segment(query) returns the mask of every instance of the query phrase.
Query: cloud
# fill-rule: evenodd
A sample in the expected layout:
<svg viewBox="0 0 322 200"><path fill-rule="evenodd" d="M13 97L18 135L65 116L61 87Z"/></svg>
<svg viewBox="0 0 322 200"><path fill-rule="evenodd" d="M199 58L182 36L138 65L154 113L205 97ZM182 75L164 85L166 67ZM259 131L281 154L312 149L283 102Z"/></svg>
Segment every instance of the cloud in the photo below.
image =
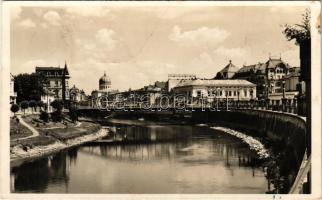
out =
<svg viewBox="0 0 322 200"><path fill-rule="evenodd" d="M109 9L102 7L86 7L82 6L84 7L70 7L66 9L66 13L70 16L73 17L77 16L86 17L102 17L107 15L110 13Z"/></svg>
<svg viewBox="0 0 322 200"><path fill-rule="evenodd" d="M43 16L43 18L50 24L54 26L59 26L61 21L61 17L60 16L57 12L53 11L50 11L46 12Z"/></svg>
<svg viewBox="0 0 322 200"><path fill-rule="evenodd" d="M247 52L248 51L244 48L237 47L235 48L227 48L222 46L213 51L216 55L223 56L229 58L240 58L245 57L245 56Z"/></svg>
<svg viewBox="0 0 322 200"><path fill-rule="evenodd" d="M109 49L113 49L116 45L118 42L115 32L113 30L105 28L98 30L95 36L96 40L101 44L106 46Z"/></svg>
<svg viewBox="0 0 322 200"><path fill-rule="evenodd" d="M114 58L116 57L112 55L121 55L125 53L123 52L122 52L121 48L119 48L121 44L121 38L116 34L114 30L106 28L103 28L98 30L92 34L93 36L89 38L75 38L75 49L78 49L76 53L80 57L90 57L98 62L113 62ZM112 51L113 49L113 52L108 54L107 53Z"/></svg>
<svg viewBox="0 0 322 200"><path fill-rule="evenodd" d="M15 7L11 7L10 12L11 21L12 20L19 19L22 11L21 7L17 6L13 6Z"/></svg>
<svg viewBox="0 0 322 200"><path fill-rule="evenodd" d="M169 39L172 41L177 42L183 45L188 46L188 45L201 46L216 45L223 42L230 34L228 31L222 29L216 28L201 27L201 28L184 32L183 33L180 27L176 25L177 26L174 26L172 31L170 35L169 34Z"/></svg>
<svg viewBox="0 0 322 200"><path fill-rule="evenodd" d="M35 21L34 23L31 19L28 18L28 19L23 20L18 23L18 26L25 28L25 29L32 28L36 27Z"/></svg>

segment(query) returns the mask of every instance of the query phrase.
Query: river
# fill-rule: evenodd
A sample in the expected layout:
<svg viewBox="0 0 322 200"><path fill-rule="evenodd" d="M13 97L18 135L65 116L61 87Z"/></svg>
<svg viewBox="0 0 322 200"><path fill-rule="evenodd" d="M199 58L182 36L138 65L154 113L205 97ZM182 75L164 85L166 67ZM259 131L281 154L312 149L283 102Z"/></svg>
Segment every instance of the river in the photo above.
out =
<svg viewBox="0 0 322 200"><path fill-rule="evenodd" d="M195 193L231 194L236 193L250 194L267 192L267 180L264 175L263 169L256 153L250 150L248 145L244 143L239 139L217 130L214 130L204 126L178 125L158 125L154 124L136 125L128 123L124 125L115 125L109 128L114 133L112 137L116 140L123 139L123 142L105 143L95 143L87 144L27 163L11 169L11 191L21 193L29 192L50 193L128 193L132 194L155 193L184 193L188 194Z"/></svg>

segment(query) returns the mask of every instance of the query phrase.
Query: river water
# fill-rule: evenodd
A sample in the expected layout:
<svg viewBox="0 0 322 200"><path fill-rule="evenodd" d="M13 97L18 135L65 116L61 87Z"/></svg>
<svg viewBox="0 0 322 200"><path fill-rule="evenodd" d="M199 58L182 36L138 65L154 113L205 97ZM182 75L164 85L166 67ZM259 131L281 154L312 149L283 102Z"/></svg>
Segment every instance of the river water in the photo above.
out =
<svg viewBox="0 0 322 200"><path fill-rule="evenodd" d="M255 152L251 151L247 144L236 138L217 130L210 129L209 127L184 125L185 126L147 124L138 126L128 125L119 125L111 127L112 138L116 140L123 140L123 142L86 144L82 146L71 149L15 167L11 169L11 192L69 193L135 193L139 194L146 193L212 193L216 194L235 193L265 193L267 189L267 182L263 170Z"/></svg>

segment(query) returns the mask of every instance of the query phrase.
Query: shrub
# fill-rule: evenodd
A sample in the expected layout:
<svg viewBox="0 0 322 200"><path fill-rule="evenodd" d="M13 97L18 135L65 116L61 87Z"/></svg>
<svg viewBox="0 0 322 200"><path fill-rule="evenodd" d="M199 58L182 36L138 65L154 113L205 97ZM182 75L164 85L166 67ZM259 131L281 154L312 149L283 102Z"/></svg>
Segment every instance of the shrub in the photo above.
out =
<svg viewBox="0 0 322 200"><path fill-rule="evenodd" d="M50 105L57 111L59 111L60 109L60 112L63 108L63 102L58 100L54 100L53 103L52 101Z"/></svg>
<svg viewBox="0 0 322 200"><path fill-rule="evenodd" d="M11 110L14 114L15 116L15 113L19 111L19 106L16 104L12 104L11 109Z"/></svg>
<svg viewBox="0 0 322 200"><path fill-rule="evenodd" d="M45 111L41 111L40 117L40 121L41 120L45 122L48 122L49 120L49 114Z"/></svg>
<svg viewBox="0 0 322 200"><path fill-rule="evenodd" d="M73 123L74 123L78 120L78 116L77 111L75 106L70 106L69 109L69 116Z"/></svg>
<svg viewBox="0 0 322 200"><path fill-rule="evenodd" d="M42 107L43 109L44 105L44 102L40 100L41 101L37 101L36 104L38 105L36 105L39 109L40 107L40 111Z"/></svg>
<svg viewBox="0 0 322 200"><path fill-rule="evenodd" d="M22 101L20 104L21 107L24 111L24 115L25 113L26 108L27 109L29 105L28 101Z"/></svg>
<svg viewBox="0 0 322 200"><path fill-rule="evenodd" d="M28 104L31 109L32 107L32 114L35 108L36 108L37 104L35 100L33 100L29 101L29 104Z"/></svg>
<svg viewBox="0 0 322 200"><path fill-rule="evenodd" d="M54 122L61 122L63 117L62 118L62 114L61 110L58 110L54 111L51 115L51 117Z"/></svg>
<svg viewBox="0 0 322 200"><path fill-rule="evenodd" d="M58 100L54 100L53 103L52 101L50 105L56 110L51 114L51 117L54 122L58 122L62 121L63 116L62 118L62 116L63 102Z"/></svg>

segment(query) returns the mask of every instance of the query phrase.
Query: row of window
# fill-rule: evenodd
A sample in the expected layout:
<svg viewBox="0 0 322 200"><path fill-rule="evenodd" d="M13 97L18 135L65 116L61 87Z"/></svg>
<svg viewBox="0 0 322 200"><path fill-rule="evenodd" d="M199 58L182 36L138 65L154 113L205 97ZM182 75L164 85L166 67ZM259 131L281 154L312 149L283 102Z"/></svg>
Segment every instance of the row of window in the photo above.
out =
<svg viewBox="0 0 322 200"><path fill-rule="evenodd" d="M237 91L225 91L225 96L232 97L238 97L238 95L245 96L247 97L248 95L247 90L241 90L241 93L240 93ZM217 96L217 91L208 91L208 96ZM202 92L201 90L197 90L197 97L201 97L202 96ZM223 96L223 91L218 91L218 96ZM253 92L251 89L250 92L251 96L253 93ZM191 94L189 91L188 93L189 97Z"/></svg>

